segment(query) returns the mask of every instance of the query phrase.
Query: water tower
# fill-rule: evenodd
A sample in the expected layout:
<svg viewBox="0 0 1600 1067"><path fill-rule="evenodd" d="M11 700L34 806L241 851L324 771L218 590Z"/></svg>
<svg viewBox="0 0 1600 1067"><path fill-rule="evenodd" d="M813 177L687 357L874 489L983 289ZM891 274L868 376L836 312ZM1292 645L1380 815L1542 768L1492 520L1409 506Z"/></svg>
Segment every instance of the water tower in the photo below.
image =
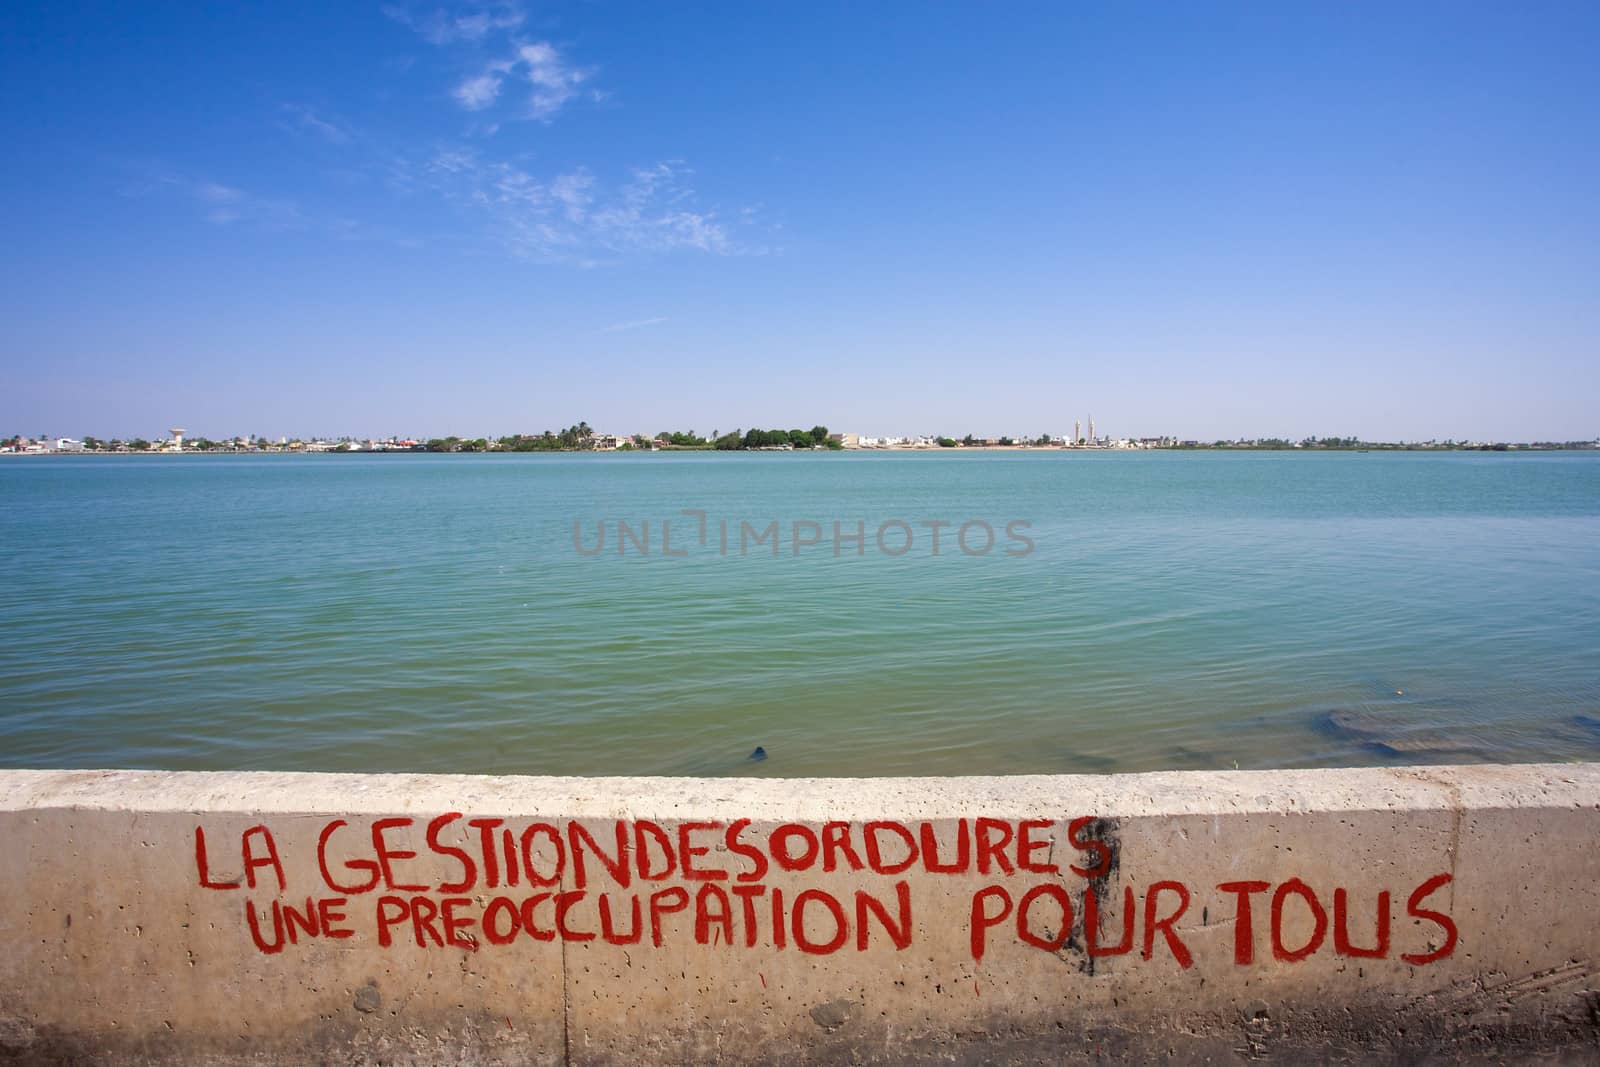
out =
<svg viewBox="0 0 1600 1067"><path fill-rule="evenodd" d="M182 428L173 428L169 430L172 436L172 448L176 451L182 451L183 438L186 431Z"/></svg>

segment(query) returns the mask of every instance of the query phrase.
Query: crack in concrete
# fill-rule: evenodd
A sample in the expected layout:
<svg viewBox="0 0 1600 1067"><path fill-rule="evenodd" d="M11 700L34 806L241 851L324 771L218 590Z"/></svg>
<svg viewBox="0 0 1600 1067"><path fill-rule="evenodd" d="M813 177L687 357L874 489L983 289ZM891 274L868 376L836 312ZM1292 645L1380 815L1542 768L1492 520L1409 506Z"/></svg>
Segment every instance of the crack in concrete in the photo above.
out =
<svg viewBox="0 0 1600 1067"><path fill-rule="evenodd" d="M568 962L568 939L560 936L562 1022L563 1064L571 1067L570 1001L570 974ZM562 864L559 890L563 893L568 891L568 873L567 864ZM571 838L570 819L562 828L567 838Z"/></svg>

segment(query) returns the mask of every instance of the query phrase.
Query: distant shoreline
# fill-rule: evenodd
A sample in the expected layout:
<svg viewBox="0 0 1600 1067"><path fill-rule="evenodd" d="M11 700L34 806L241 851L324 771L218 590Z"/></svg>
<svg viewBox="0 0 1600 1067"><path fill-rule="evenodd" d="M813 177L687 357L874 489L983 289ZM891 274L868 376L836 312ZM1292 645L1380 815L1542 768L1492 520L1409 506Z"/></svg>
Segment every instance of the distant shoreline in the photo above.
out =
<svg viewBox="0 0 1600 1067"><path fill-rule="evenodd" d="M496 449L481 451L443 452L424 449L251 449L119 450L0 451L0 459L85 457L301 456L402 455L645 455L660 453L704 453L793 452L833 454L903 454L1020 453L1115 454L1152 452L1346 454L1385 453L1465 453L1600 452L1600 444L1515 444L1488 446L1374 445L1361 447L1285 447L1258 445L1198 446L1085 447L1024 445L981 445L949 447L888 446L859 448L782 450L778 449L750 449L728 450L671 446L657 449L543 449L535 451Z"/></svg>

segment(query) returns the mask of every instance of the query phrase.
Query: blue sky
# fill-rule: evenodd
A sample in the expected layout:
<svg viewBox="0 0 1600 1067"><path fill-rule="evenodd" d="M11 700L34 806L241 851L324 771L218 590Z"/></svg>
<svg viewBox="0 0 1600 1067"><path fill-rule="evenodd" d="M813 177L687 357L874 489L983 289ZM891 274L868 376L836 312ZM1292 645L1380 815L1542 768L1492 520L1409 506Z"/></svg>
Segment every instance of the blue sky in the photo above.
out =
<svg viewBox="0 0 1600 1067"><path fill-rule="evenodd" d="M535 4L9 5L0 16L0 232L0 433L151 435L178 424L202 434L497 434L589 423L618 432L823 424L864 433L1061 433L1089 413L1113 435L1575 438L1600 435L1600 9L1593 4Z"/></svg>

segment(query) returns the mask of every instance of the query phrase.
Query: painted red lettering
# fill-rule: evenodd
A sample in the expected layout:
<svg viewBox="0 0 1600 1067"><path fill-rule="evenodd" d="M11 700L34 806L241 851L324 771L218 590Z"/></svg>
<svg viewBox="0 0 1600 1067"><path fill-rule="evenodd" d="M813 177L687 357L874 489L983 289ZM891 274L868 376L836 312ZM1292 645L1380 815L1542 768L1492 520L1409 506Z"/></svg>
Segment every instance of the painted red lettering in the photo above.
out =
<svg viewBox="0 0 1600 1067"><path fill-rule="evenodd" d="M786 927L784 915L784 897L781 889L773 888L771 900L773 940L775 948L781 950L786 947Z"/></svg>
<svg viewBox="0 0 1600 1067"><path fill-rule="evenodd" d="M512 943L522 928L517 906L511 898L498 896L491 900L485 910L480 923L485 937L491 945L506 945ZM497 918L503 913L509 926L505 933L499 933L496 926Z"/></svg>
<svg viewBox="0 0 1600 1067"><path fill-rule="evenodd" d="M991 861L1007 875L1015 872L1004 850L1010 845L1015 831L1009 822L981 816L976 822L977 856L977 869L980 874L989 874ZM998 840L990 840L991 833L999 834Z"/></svg>
<svg viewBox="0 0 1600 1067"><path fill-rule="evenodd" d="M260 929L257 912L248 897L245 901L245 908L249 930L254 943L261 952L269 955L281 952L285 942L281 909L277 900L273 901L270 908L274 934L274 940L269 942L264 939Z"/></svg>
<svg viewBox="0 0 1600 1067"><path fill-rule="evenodd" d="M639 876L644 880L657 881L667 879L673 872L676 865L675 856L669 836L657 823L647 820L639 820L634 823L635 837L635 853ZM646 834L659 848L664 858L663 867L658 871L652 871L650 864L651 858Z"/></svg>
<svg viewBox="0 0 1600 1067"><path fill-rule="evenodd" d="M848 922L843 908L838 901L830 894L818 889L809 889L797 895L791 915L793 939L797 948L809 954L826 955L836 951L845 944L849 934ZM812 941L807 931L805 920L806 905L813 902L822 905L834 923L834 934L827 941Z"/></svg>
<svg viewBox="0 0 1600 1067"><path fill-rule="evenodd" d="M522 927L528 934L536 940L548 942L554 940L556 935L553 930L540 927L535 920L536 910L539 903L552 898L550 893L538 893L525 898L521 905L519 912Z"/></svg>
<svg viewBox="0 0 1600 1067"><path fill-rule="evenodd" d="M502 824L504 820L497 818L476 818L468 821L468 826L478 829L480 838L480 851L483 858L485 884L487 888L497 888L500 883L498 861L495 850L494 829ZM514 876L515 866L508 854L507 868Z"/></svg>
<svg viewBox="0 0 1600 1067"><path fill-rule="evenodd" d="M831 821L824 824L821 835L824 872L834 872L838 867L838 858L841 853L852 871L860 871L863 865L850 840L850 824L842 821Z"/></svg>
<svg viewBox="0 0 1600 1067"><path fill-rule="evenodd" d="M863 830L866 856L870 869L879 874L898 874L907 870L916 862L918 855L916 838L903 824L890 821L876 821L866 823ZM892 864L887 862L883 858L878 836L880 831L887 831L899 836L908 851L905 858Z"/></svg>
<svg viewBox="0 0 1600 1067"><path fill-rule="evenodd" d="M1155 932L1161 931L1170 950L1182 969L1187 969L1193 964L1192 956L1184 943L1172 928L1186 911L1190 902L1190 893L1186 886L1176 881L1159 881L1151 885L1145 895L1144 933L1142 957L1147 961L1152 958ZM1178 896L1178 906L1171 915L1163 918L1157 918L1159 895L1163 892L1175 892Z"/></svg>
<svg viewBox="0 0 1600 1067"><path fill-rule="evenodd" d="M344 923L347 918L342 909L348 904L346 897L322 898L317 903L318 915L323 937L333 939L347 939L354 935L355 931L335 925Z"/></svg>
<svg viewBox="0 0 1600 1067"><path fill-rule="evenodd" d="M386 830L409 827L414 821L410 816L375 820L371 826L371 836L375 853L385 887L393 891L424 892L428 888L424 885L396 883L392 866L392 861L415 858L416 853L410 850L390 848L384 836Z"/></svg>
<svg viewBox="0 0 1600 1067"><path fill-rule="evenodd" d="M1005 920L1013 911L1013 900L1003 886L993 885L979 890L972 899L970 925L971 951L974 961L981 960L984 954L987 930ZM989 900L999 901L1001 911L991 915L986 905Z"/></svg>
<svg viewBox="0 0 1600 1067"><path fill-rule="evenodd" d="M631 871L629 863L627 825L619 820L615 822L614 831L616 842L614 856L607 856L584 825L570 820L567 825L572 861L575 887L582 890L587 884L587 875L584 862L585 845L601 863L614 883L625 889L631 882Z"/></svg>
<svg viewBox="0 0 1600 1067"><path fill-rule="evenodd" d="M240 887L241 883L237 881L229 882L216 882L211 879L204 833L202 827L196 826L195 831L195 854L200 886L208 889L223 890L236 889Z"/></svg>
<svg viewBox="0 0 1600 1067"><path fill-rule="evenodd" d="M755 898L765 893L767 887L760 885L735 885L731 887L733 894L741 900L744 935L744 943L746 947L754 947L757 941L757 921L755 907ZM778 947L782 947L781 942Z"/></svg>
<svg viewBox="0 0 1600 1067"><path fill-rule="evenodd" d="M719 829L721 824L717 822L690 822L681 822L678 827L678 843L679 861L683 878L687 880L724 880L728 878L727 872L719 868L695 868L694 863L696 857L707 855L711 852L709 846L697 846L693 844L691 835L696 832Z"/></svg>
<svg viewBox="0 0 1600 1067"><path fill-rule="evenodd" d="M752 824L750 819L740 819L729 826L725 835L725 843L728 850L751 862L752 869L738 874L736 880L742 882L760 882L765 876L770 864L763 852L742 842L740 836L743 830Z"/></svg>
<svg viewBox="0 0 1600 1067"><path fill-rule="evenodd" d="M897 950L903 950L909 947L911 936L911 906L909 886L905 880L895 882L897 913L898 921L891 919L884 904L878 899L862 890L855 891L857 950L867 951L869 939L868 930L868 915L875 915Z"/></svg>
<svg viewBox="0 0 1600 1067"><path fill-rule="evenodd" d="M1387 891L1381 891L1378 896L1376 924L1376 947L1371 949L1355 947L1351 942L1348 929L1347 892L1342 888L1336 888L1334 895L1334 940L1336 953L1343 956L1382 959L1387 957L1390 945L1391 911L1391 894Z"/></svg>
<svg viewBox="0 0 1600 1067"><path fill-rule="evenodd" d="M1051 952L1059 950L1070 937L1073 923L1073 908L1066 890L1059 885L1045 883L1033 887L1024 894L1017 906L1017 918L1018 934L1021 940L1030 945ZM1055 902L1059 914L1054 925L1055 934L1051 935L1049 926L1045 927L1045 936L1041 937L1033 931L1030 919L1030 909L1034 902L1045 895Z"/></svg>
<svg viewBox="0 0 1600 1067"><path fill-rule="evenodd" d="M429 897L413 896L410 902L410 907L415 940L419 947L428 947L424 934L437 946L442 947L445 941L433 923L438 916L438 907Z"/></svg>
<svg viewBox="0 0 1600 1067"><path fill-rule="evenodd" d="M479 947L477 939L473 936L462 932L471 928L477 922L471 915L459 916L455 913L458 908L471 906L474 902L469 897L446 897L441 902L441 915L447 944L470 951L477 951Z"/></svg>
<svg viewBox="0 0 1600 1067"><path fill-rule="evenodd" d="M1263 881L1234 881L1217 885L1220 891L1237 894L1234 929L1235 961L1239 966L1253 963L1253 916L1251 894L1263 892L1270 888L1270 883Z"/></svg>
<svg viewBox="0 0 1600 1067"><path fill-rule="evenodd" d="M695 919L694 934L696 942L703 945L710 944L731 946L733 941L731 908L727 895L719 886L708 884L701 887L695 895ZM715 924L716 928L714 940L712 928ZM715 904L714 910L709 906Z"/></svg>
<svg viewBox="0 0 1600 1067"><path fill-rule="evenodd" d="M520 881L520 866L515 837L511 829L503 829L501 833L502 848L505 859L506 882L510 886L517 886ZM492 868L495 860L492 850L486 853L486 865ZM488 835L483 839L488 840Z"/></svg>
<svg viewBox="0 0 1600 1067"><path fill-rule="evenodd" d="M817 837L809 828L799 824L784 824L773 830L769 838L769 850L773 859L779 868L786 871L804 871L814 863L819 853L820 847ZM805 850L797 856L790 853L789 846L790 839L799 838Z"/></svg>
<svg viewBox="0 0 1600 1067"><path fill-rule="evenodd" d="M1057 873L1060 866L1050 862L1037 862L1032 859L1032 854L1041 849L1046 850L1048 855L1052 840L1034 841L1030 835L1037 830L1048 830L1052 825L1052 820L1036 819L1023 821L1018 824L1017 851L1017 864L1020 869L1034 873Z"/></svg>
<svg viewBox="0 0 1600 1067"><path fill-rule="evenodd" d="M556 927L563 940L580 942L593 940L595 936L594 932L576 931L567 926L567 916L570 908L585 898L586 892L579 890L559 893L556 897L556 908L555 915Z"/></svg>
<svg viewBox="0 0 1600 1067"><path fill-rule="evenodd" d="M664 915L684 910L688 906L689 896L686 890L681 887L674 886L651 894L649 908L651 920L652 942L657 948L663 944L662 919Z"/></svg>
<svg viewBox="0 0 1600 1067"><path fill-rule="evenodd" d="M1125 886L1121 911L1123 919L1123 931L1121 939L1117 945L1107 948L1099 945L1100 927L1099 898L1096 889L1091 886L1085 889L1084 898L1086 951L1090 957L1105 957L1125 954L1132 950L1133 945L1135 910L1135 896L1132 887Z"/></svg>
<svg viewBox="0 0 1600 1067"><path fill-rule="evenodd" d="M948 864L941 864L938 857L938 843L933 824L925 822L920 825L921 850L926 870L931 873L963 873L967 870L970 860L970 843L968 823L966 819L958 819L957 826L956 860Z"/></svg>
<svg viewBox="0 0 1600 1067"><path fill-rule="evenodd" d="M1100 878L1109 874L1112 864L1112 853L1107 844L1091 837L1083 837L1084 831L1092 827L1097 821L1093 816L1076 818L1069 824L1068 835L1069 844L1080 851L1093 853L1096 859L1093 865L1088 867L1069 866L1073 872L1084 878Z"/></svg>
<svg viewBox="0 0 1600 1067"><path fill-rule="evenodd" d="M1309 886L1298 878L1292 878L1278 886L1273 895L1271 905L1271 939L1275 959L1285 962L1295 962L1305 959L1319 948L1326 936L1328 921L1326 912ZM1308 906L1313 922L1313 930L1305 945L1296 950L1289 950L1283 942L1283 907L1290 893L1298 895Z"/></svg>
<svg viewBox="0 0 1600 1067"><path fill-rule="evenodd" d="M376 908L378 927L378 939L380 947L388 948L393 944L392 927L404 921L409 915L409 908L404 898L398 896L386 895L378 898Z"/></svg>
<svg viewBox="0 0 1600 1067"><path fill-rule="evenodd" d="M1438 948L1426 953L1417 954L1409 953L1402 954L1403 961L1420 966L1451 956L1456 946L1458 938L1458 930L1451 917L1444 913L1421 907L1421 903L1436 890L1452 882L1452 874L1442 873L1431 878L1418 887L1408 898L1407 913L1413 918L1430 920L1440 926L1445 936L1444 943Z"/></svg>
<svg viewBox="0 0 1600 1067"><path fill-rule="evenodd" d="M427 824L426 841L431 851L454 858L462 867L462 878L457 882L439 882L438 891L444 893L460 893L468 891L474 886L477 876L476 866L469 854L459 847L442 843L439 838L440 832L453 821L463 818L461 813L449 813L436 817Z"/></svg>
<svg viewBox="0 0 1600 1067"><path fill-rule="evenodd" d="M616 945L638 944L642 936L642 922L640 901L636 895L630 896L632 927L629 934L620 934L616 931L611 912L609 895L602 894L599 899L599 908L601 928L601 935L606 942Z"/></svg>
<svg viewBox="0 0 1600 1067"><path fill-rule="evenodd" d="M559 831L551 824L539 822L530 824L522 833L520 839L521 865L530 883L539 886L553 886L559 883L565 868L566 856L564 845ZM548 875L541 874L534 865L534 838L540 834L546 835L554 852L554 870Z"/></svg>
<svg viewBox="0 0 1600 1067"><path fill-rule="evenodd" d="M259 868L270 867L276 875L278 892L282 892L286 887L285 875L272 834L265 825L258 825L245 830L242 840L243 862L246 881L249 887L253 889L257 887L255 871ZM264 850L261 856L256 855L252 846L253 835L259 835Z"/></svg>
<svg viewBox="0 0 1600 1067"><path fill-rule="evenodd" d="M369 860L348 860L343 864L347 870L368 872L368 881L355 885L343 885L334 880L327 861L327 848L329 840L334 832L348 823L342 819L337 819L327 823L319 835L317 853L319 867L323 880L330 888L345 894L360 894L371 890L377 886L380 876L376 862Z"/></svg>
<svg viewBox="0 0 1600 1067"><path fill-rule="evenodd" d="M286 904L282 906L285 930L290 944L298 944L297 928L309 938L316 938L319 934L317 916L312 898L306 897L304 912L300 911Z"/></svg>

